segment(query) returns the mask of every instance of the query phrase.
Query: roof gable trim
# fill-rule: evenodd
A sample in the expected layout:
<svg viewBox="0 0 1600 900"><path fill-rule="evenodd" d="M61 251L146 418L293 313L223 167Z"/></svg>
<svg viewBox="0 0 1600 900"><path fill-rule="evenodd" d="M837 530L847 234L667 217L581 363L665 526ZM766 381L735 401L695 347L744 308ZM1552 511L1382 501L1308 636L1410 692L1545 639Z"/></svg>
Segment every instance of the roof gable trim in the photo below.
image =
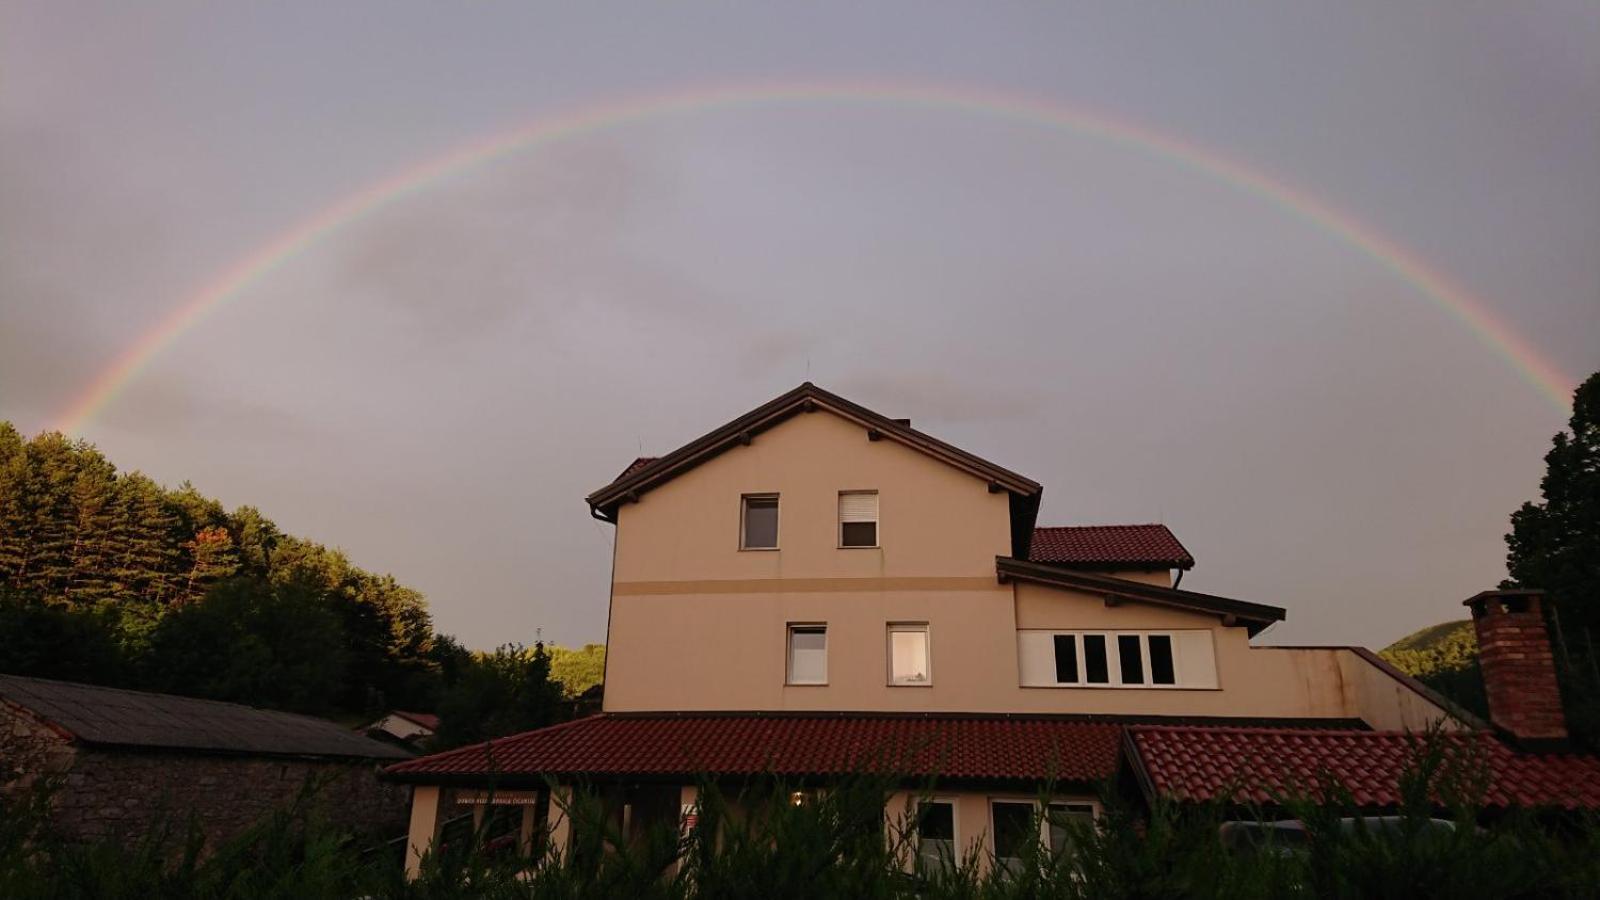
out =
<svg viewBox="0 0 1600 900"><path fill-rule="evenodd" d="M806 382L793 390L659 458L628 473L588 496L587 501L593 510L611 519L617 504L639 500L640 495L735 446L748 446L757 434L770 429L797 414L824 410L865 428L869 440L887 440L899 443L989 482L991 491L1005 490L1021 496L1036 496L1043 489L1038 483L868 409Z"/></svg>

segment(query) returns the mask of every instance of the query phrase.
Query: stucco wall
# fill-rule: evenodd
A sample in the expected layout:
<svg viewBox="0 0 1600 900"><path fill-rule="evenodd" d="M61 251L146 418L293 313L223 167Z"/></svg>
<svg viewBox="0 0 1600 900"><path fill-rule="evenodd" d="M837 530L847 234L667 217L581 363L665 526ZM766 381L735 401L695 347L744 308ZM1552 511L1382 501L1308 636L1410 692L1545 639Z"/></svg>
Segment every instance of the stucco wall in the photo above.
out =
<svg viewBox="0 0 1600 900"><path fill-rule="evenodd" d="M735 579L993 576L995 555L1009 555L1009 503L1006 493L991 494L981 479L888 440L869 441L864 429L825 411L799 415L756 437L749 447L737 447L641 496L641 502L620 506L616 551L615 582L702 581ZM879 547L840 549L837 540L838 492L877 489L880 509ZM739 551L740 498L743 493L780 493L779 550Z"/></svg>
<svg viewBox="0 0 1600 900"><path fill-rule="evenodd" d="M334 822L363 833L400 834L406 826L407 788L378 781L375 763L108 750L76 746L31 716L12 707L0 706L0 793L12 794L48 775L53 777L51 824L69 838L79 840L130 839L165 821L180 835L192 816L212 844L225 840L267 815L273 808L293 802L309 780L322 786L314 799Z"/></svg>
<svg viewBox="0 0 1600 900"><path fill-rule="evenodd" d="M1253 650L1244 627L1225 627L1218 616L1130 602L1109 608L1099 596L1020 582L1003 586L996 578L994 559L1010 553L1008 496L989 493L984 481L891 441L869 441L863 429L824 411L795 417L619 508L604 707L610 712L718 710L1011 712L1241 717L1366 717L1371 724L1420 723L1441 712L1353 655L1333 649ZM1018 628L1070 630L1204 630L1211 635L1217 677L1216 688L1021 687L1017 640ZM892 686L888 683L886 626L900 621L929 624L931 685ZM787 623L827 623L828 684L786 685ZM880 492L880 548L840 549L837 545L837 493L865 489ZM779 550L739 551L740 495L772 492L780 494ZM1167 572L1118 572L1118 576L1164 585Z"/></svg>

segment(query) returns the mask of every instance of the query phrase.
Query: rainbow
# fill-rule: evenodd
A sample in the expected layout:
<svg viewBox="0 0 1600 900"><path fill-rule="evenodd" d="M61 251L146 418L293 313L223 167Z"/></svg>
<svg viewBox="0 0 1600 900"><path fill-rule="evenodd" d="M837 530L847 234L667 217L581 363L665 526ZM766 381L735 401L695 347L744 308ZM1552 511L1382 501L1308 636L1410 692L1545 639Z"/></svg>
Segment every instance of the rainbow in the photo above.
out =
<svg viewBox="0 0 1600 900"><path fill-rule="evenodd" d="M1567 411L1574 382L1472 294L1383 234L1304 190L1184 139L1095 111L1035 99L961 87L852 82L787 84L693 89L610 102L545 119L470 142L382 179L312 214L238 260L193 293L104 367L55 420L58 431L77 434L114 400L165 349L220 308L340 229L447 179L520 152L622 126L689 113L743 108L822 103L907 107L988 117L1058 130L1132 150L1206 176L1261 199L1377 261L1466 328L1558 408Z"/></svg>

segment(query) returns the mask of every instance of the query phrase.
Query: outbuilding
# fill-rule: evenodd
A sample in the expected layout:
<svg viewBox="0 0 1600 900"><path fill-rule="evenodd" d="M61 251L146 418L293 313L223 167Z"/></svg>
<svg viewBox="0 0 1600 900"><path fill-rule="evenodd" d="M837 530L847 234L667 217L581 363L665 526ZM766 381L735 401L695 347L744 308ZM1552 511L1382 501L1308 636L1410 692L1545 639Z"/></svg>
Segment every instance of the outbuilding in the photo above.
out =
<svg viewBox="0 0 1600 900"><path fill-rule="evenodd" d="M11 800L46 784L50 792L50 821L55 831L72 840L136 839L165 824L182 830L192 818L213 847L312 789L335 822L365 833L397 833L405 827L408 789L378 780L378 767L412 757L405 749L356 734L335 723L311 717L223 702L0 674L0 796Z"/></svg>

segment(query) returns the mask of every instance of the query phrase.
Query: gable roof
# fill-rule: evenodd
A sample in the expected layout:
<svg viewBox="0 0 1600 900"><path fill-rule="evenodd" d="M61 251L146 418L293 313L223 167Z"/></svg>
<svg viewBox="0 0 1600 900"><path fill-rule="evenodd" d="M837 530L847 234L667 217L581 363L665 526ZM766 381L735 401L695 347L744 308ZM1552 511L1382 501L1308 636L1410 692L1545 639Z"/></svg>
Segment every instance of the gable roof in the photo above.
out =
<svg viewBox="0 0 1600 900"><path fill-rule="evenodd" d="M902 420L888 418L808 382L659 458L639 457L616 480L588 495L587 501L597 516L614 522L617 507L734 447L749 443L756 435L800 413L825 410L862 426L870 440L889 440L911 448L990 482L991 488L1036 500L1043 486L1027 478L914 429Z"/></svg>
<svg viewBox="0 0 1600 900"><path fill-rule="evenodd" d="M83 744L107 747L184 750L252 755L335 757L362 759L405 759L413 756L403 749L356 734L330 721L290 713L258 709L231 703L17 676L0 675L0 700L22 709Z"/></svg>
<svg viewBox="0 0 1600 900"><path fill-rule="evenodd" d="M1286 619L1286 611L1282 608L1185 590L1163 587L1097 573L1082 572L1050 565L998 556L996 561L997 571L1002 581L1012 578L1105 597L1109 600L1147 603L1222 616L1225 624L1238 624L1247 627L1252 636L1274 623Z"/></svg>
<svg viewBox="0 0 1600 900"><path fill-rule="evenodd" d="M1129 525L1053 526L1034 528L1028 560L1034 562L1101 568L1128 568L1151 567L1189 569L1195 565L1195 559L1164 524L1137 524Z"/></svg>
<svg viewBox="0 0 1600 900"><path fill-rule="evenodd" d="M1484 776L1482 804L1489 807L1600 809L1600 758L1573 754L1516 752L1485 732L1446 733L1427 737L1404 732L1334 731L1248 727L1136 725L1128 728L1129 757L1145 793L1188 801L1227 800L1240 803L1270 804L1288 792L1318 793L1320 779L1328 776L1348 790L1356 804L1365 808L1390 808L1400 806L1402 777L1431 739L1440 753L1444 773L1462 775L1469 783Z"/></svg>

